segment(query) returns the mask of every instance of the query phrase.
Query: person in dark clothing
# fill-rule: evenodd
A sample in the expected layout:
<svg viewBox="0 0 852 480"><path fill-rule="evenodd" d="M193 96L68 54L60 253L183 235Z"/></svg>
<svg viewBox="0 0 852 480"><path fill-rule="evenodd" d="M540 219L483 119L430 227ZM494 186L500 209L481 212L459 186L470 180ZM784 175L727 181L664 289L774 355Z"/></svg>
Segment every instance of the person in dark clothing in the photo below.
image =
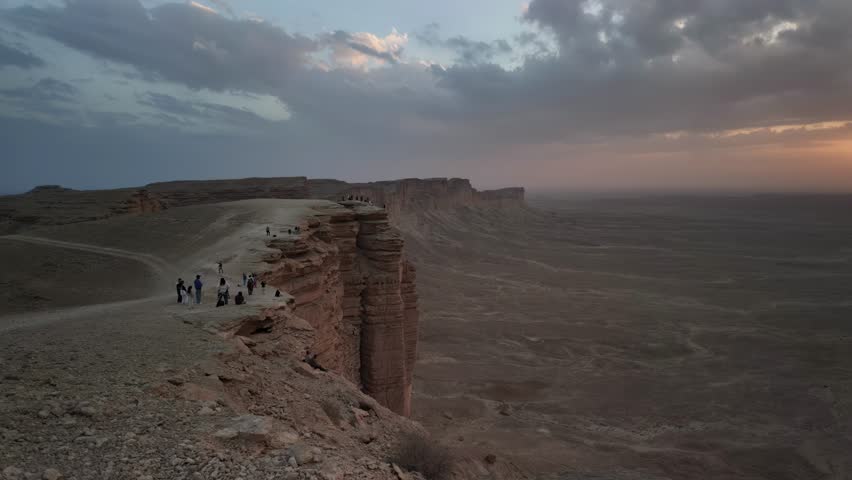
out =
<svg viewBox="0 0 852 480"><path fill-rule="evenodd" d="M200 275L196 275L196 277L194 281L195 293L196 304L200 304L201 302L201 291L203 284L201 280Z"/></svg>
<svg viewBox="0 0 852 480"><path fill-rule="evenodd" d="M253 291L255 287L255 280L253 276L249 276L249 277L246 284L248 290L248 294L253 296Z"/></svg>
<svg viewBox="0 0 852 480"><path fill-rule="evenodd" d="M177 299L177 303L182 303L183 299L183 294L185 290L184 283L184 282L180 277L177 281L176 286Z"/></svg>
<svg viewBox="0 0 852 480"><path fill-rule="evenodd" d="M281 293L280 290L276 289L274 296L277 297L281 297Z"/></svg>
<svg viewBox="0 0 852 480"><path fill-rule="evenodd" d="M317 362L317 354L311 355L310 351L307 349L303 361L313 368L321 371L325 372L328 371Z"/></svg>
<svg viewBox="0 0 852 480"><path fill-rule="evenodd" d="M235 295L234 301L235 305L240 305L245 304L245 298L240 290L236 296Z"/></svg>
<svg viewBox="0 0 852 480"><path fill-rule="evenodd" d="M268 225L266 228L266 235L269 236L271 235L270 227Z"/></svg>
<svg viewBox="0 0 852 480"><path fill-rule="evenodd" d="M218 264L218 272L219 274L223 274L223 265L221 261L219 261Z"/></svg>

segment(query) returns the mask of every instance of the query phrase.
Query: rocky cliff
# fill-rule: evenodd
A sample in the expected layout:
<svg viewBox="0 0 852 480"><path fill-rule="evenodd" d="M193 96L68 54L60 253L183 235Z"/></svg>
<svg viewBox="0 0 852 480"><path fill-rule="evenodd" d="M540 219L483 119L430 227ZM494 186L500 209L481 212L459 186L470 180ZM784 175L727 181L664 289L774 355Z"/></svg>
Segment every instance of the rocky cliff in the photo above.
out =
<svg viewBox="0 0 852 480"><path fill-rule="evenodd" d="M288 236L270 241L271 252L265 259L270 268L264 279L295 297L294 313L311 324L316 333L312 348L324 366L343 375L385 406L400 414L409 415L412 374L416 352L418 315L413 266L404 259L402 237L389 223L387 212L379 208L344 201L344 205L326 208L302 226L302 234L294 239Z"/></svg>
<svg viewBox="0 0 852 480"><path fill-rule="evenodd" d="M429 210L442 210L463 207L476 207L491 206L503 208L524 205L524 188L509 188L497 190L479 191L473 188L469 180L457 178L432 178L430 179L406 179L391 181L354 184L330 180L308 180L307 184L310 192L318 198L325 198L331 200L339 200L350 196L367 198L377 206L385 206L392 218L407 212Z"/></svg>

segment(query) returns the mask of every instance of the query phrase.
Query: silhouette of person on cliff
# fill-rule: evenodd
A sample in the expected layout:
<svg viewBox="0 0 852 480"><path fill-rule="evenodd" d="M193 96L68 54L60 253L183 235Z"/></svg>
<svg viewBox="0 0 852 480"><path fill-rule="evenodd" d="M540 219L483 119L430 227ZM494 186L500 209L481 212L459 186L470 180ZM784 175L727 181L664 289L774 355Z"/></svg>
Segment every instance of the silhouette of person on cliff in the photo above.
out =
<svg viewBox="0 0 852 480"><path fill-rule="evenodd" d="M194 281L195 292L195 296L196 304L201 304L201 298L203 283L201 280L201 276L200 275L196 275L196 277Z"/></svg>
<svg viewBox="0 0 852 480"><path fill-rule="evenodd" d="M235 305L242 305L246 303L245 298L240 290L237 294L235 297L234 301Z"/></svg>
<svg viewBox="0 0 852 480"><path fill-rule="evenodd" d="M305 356L303 361L313 368L321 371L325 372L328 371L317 362L317 354L311 355L311 351L306 349Z"/></svg>
<svg viewBox="0 0 852 480"><path fill-rule="evenodd" d="M269 226L267 226L266 229L266 236L270 236L271 235L271 231Z"/></svg>
<svg viewBox="0 0 852 480"><path fill-rule="evenodd" d="M183 293L185 292L184 281L180 278L179 277L176 284L177 302L178 304L182 303L183 297Z"/></svg>

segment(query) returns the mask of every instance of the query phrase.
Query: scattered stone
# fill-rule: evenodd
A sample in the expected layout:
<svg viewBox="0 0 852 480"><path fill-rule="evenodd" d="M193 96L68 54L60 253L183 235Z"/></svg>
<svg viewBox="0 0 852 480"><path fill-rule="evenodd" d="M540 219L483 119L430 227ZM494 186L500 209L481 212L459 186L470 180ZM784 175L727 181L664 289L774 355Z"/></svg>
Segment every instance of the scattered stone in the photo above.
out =
<svg viewBox="0 0 852 480"><path fill-rule="evenodd" d="M254 415L243 415L231 419L230 424L226 427L214 433L215 437L223 440L236 439L248 442L271 443L274 426L274 422L272 418Z"/></svg>
<svg viewBox="0 0 852 480"><path fill-rule="evenodd" d="M297 444L288 449L291 456L291 459L295 459L297 465L305 465L311 463L315 461L315 455L313 449L303 444Z"/></svg>
<svg viewBox="0 0 852 480"><path fill-rule="evenodd" d="M75 414L76 413L80 415L88 417L92 417L96 415L97 414L97 410L93 407L89 406L81 406L75 410Z"/></svg>
<svg viewBox="0 0 852 480"><path fill-rule="evenodd" d="M449 420L453 420L453 415L449 412L446 411L442 413L443 417Z"/></svg>
<svg viewBox="0 0 852 480"><path fill-rule="evenodd" d="M3 472L4 478L7 480L19 480L23 478L24 473L22 470L15 467L9 466L4 469Z"/></svg>
<svg viewBox="0 0 852 480"><path fill-rule="evenodd" d="M215 414L215 410L207 406L203 406L198 412L198 415L207 416Z"/></svg>
<svg viewBox="0 0 852 480"><path fill-rule="evenodd" d="M496 455L492 454L487 454L484 459L486 463L491 464L492 464L496 463L497 459Z"/></svg>
<svg viewBox="0 0 852 480"><path fill-rule="evenodd" d="M42 476L42 480L58 480L64 478L58 470L50 468L45 470Z"/></svg>
<svg viewBox="0 0 852 480"><path fill-rule="evenodd" d="M359 437L360 441L365 444L369 444L376 440L377 439L377 435L372 431L362 433Z"/></svg>
<svg viewBox="0 0 852 480"><path fill-rule="evenodd" d="M40 418L45 419L49 418L51 414L48 410L41 410L37 413Z"/></svg>

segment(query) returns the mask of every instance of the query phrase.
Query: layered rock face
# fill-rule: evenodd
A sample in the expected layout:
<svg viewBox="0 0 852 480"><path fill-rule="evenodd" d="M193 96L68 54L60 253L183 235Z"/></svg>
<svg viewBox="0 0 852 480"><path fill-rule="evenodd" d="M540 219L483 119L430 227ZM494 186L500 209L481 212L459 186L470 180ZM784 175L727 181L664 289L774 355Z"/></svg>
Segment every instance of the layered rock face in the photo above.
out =
<svg viewBox="0 0 852 480"><path fill-rule="evenodd" d="M431 179L409 179L361 184L350 184L329 180L307 180L308 188L316 198L325 198L331 200L339 200L350 196L367 198L378 206L385 206L393 218L403 213L428 210L443 210L461 207L473 207L492 206L502 208L524 205L524 188L510 188L487 191L479 191L473 188L468 179L450 178L433 178Z"/></svg>
<svg viewBox="0 0 852 480"><path fill-rule="evenodd" d="M260 198L278 198L283 199L310 198L305 177L279 177L275 178L252 178L231 180L181 181L148 184L144 189L149 195L166 207L173 207Z"/></svg>
<svg viewBox="0 0 852 480"><path fill-rule="evenodd" d="M403 239L389 223L387 212L380 209L353 205L346 207L331 207L302 227L302 235L294 240L287 238L271 240L270 245L275 252L266 259L272 268L266 275L268 282L295 297L294 312L309 322L317 332L312 349L324 366L343 375L391 410L409 416L412 374L416 352L418 316L414 269L403 257Z"/></svg>

